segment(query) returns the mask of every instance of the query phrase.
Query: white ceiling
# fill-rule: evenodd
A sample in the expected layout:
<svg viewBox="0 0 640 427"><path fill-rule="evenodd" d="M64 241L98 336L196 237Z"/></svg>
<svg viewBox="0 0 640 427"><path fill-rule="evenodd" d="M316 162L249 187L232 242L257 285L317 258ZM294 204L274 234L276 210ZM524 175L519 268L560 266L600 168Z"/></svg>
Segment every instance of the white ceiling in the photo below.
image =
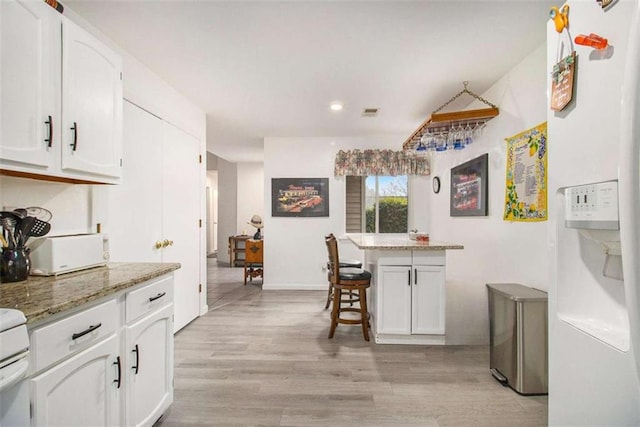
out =
<svg viewBox="0 0 640 427"><path fill-rule="evenodd" d="M469 89L480 94L537 47L544 43L549 7L558 2L537 0L469 1L261 1L67 0L64 4L83 17L204 110L207 115L207 150L230 161L262 161L263 137L409 135L434 110L463 88L462 81L469 81ZM362 117L362 110L369 107L380 108L376 118ZM331 101L342 101L345 109L338 113L328 110ZM404 138L398 140L399 150Z"/></svg>

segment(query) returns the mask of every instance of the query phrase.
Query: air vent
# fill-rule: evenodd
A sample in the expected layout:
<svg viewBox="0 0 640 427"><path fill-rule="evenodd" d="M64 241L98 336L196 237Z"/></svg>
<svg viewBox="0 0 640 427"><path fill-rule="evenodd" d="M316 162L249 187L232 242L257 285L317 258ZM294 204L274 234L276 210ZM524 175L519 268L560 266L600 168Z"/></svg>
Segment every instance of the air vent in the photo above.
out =
<svg viewBox="0 0 640 427"><path fill-rule="evenodd" d="M377 116L378 112L378 108L364 108L363 111L362 116L365 117L373 117Z"/></svg>

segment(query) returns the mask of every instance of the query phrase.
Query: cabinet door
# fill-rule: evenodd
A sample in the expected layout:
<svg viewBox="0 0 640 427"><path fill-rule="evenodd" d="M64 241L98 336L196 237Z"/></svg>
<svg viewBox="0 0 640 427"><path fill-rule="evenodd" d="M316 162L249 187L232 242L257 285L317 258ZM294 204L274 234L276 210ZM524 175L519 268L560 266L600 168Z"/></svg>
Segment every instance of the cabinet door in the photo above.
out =
<svg viewBox="0 0 640 427"><path fill-rule="evenodd" d="M141 262L162 262L162 248L156 248L155 243L163 240L162 227L162 145L162 121L156 117L129 102L125 102L123 119L124 159L122 184L105 188L106 205L108 210L107 221L105 231L109 236L110 256L112 261Z"/></svg>
<svg viewBox="0 0 640 427"><path fill-rule="evenodd" d="M199 141L183 131L163 121L163 176L162 185L163 193L162 222L163 238L174 243L163 249L163 262L181 262L181 268L175 271L174 290L175 331L179 330L199 315L200 297L199 291L200 277L200 196L201 192L199 155L200 155Z"/></svg>
<svg viewBox="0 0 640 427"><path fill-rule="evenodd" d="M65 19L63 29L63 47L62 64L63 86L62 167L65 170L77 171L117 178L121 176L122 122L122 67L121 58L88 33L72 22Z"/></svg>
<svg viewBox="0 0 640 427"><path fill-rule="evenodd" d="M163 414L173 401L173 305L169 304L134 323L126 328L126 349L128 362L126 368L128 377L127 384L126 426L150 426Z"/></svg>
<svg viewBox="0 0 640 427"><path fill-rule="evenodd" d="M37 376L30 380L33 397L33 426L95 426L119 426L119 391L116 381L119 377L123 381L124 367L119 370L116 364L118 351L118 341L116 334Z"/></svg>
<svg viewBox="0 0 640 427"><path fill-rule="evenodd" d="M411 269L407 266L378 266L377 289L378 293L377 298L377 308L378 318L376 322L377 333L409 335L411 331Z"/></svg>
<svg viewBox="0 0 640 427"><path fill-rule="evenodd" d="M443 335L445 332L445 271L443 266L414 266L414 275L412 295L412 334L438 334Z"/></svg>
<svg viewBox="0 0 640 427"><path fill-rule="evenodd" d="M59 89L60 68L60 17L56 16L57 12L40 0L0 0L1 73L0 122L0 155L5 165L12 169L27 166L35 167L43 173L52 166L54 157L50 152L49 142L60 115L56 107L56 94ZM56 137L50 144L59 144ZM51 127L45 122L49 121L51 115Z"/></svg>

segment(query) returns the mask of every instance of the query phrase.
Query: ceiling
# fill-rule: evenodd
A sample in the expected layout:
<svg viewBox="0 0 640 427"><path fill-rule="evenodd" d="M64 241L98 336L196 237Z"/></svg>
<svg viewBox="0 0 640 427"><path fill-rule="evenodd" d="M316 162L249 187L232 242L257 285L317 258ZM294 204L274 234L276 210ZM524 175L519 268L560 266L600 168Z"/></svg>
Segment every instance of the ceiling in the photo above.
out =
<svg viewBox="0 0 640 427"><path fill-rule="evenodd" d="M537 0L469 1L264 1L68 0L64 4L83 17L205 111L207 116L207 150L229 161L262 161L264 137L291 137L393 135L410 135L429 114L463 88L462 81L469 81L469 89L480 94L545 41L549 7L558 2ZM362 117L363 108L379 108L377 117ZM329 104L339 100L345 108L339 112L329 111ZM471 99L466 96L455 108L461 108ZM397 142L399 150L404 138Z"/></svg>

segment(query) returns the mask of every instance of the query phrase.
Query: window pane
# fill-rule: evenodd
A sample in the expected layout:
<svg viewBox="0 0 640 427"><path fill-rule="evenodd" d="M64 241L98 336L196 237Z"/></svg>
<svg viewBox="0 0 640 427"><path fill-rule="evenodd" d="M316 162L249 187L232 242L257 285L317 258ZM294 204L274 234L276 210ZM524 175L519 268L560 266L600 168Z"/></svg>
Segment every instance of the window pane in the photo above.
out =
<svg viewBox="0 0 640 427"><path fill-rule="evenodd" d="M376 232L376 208L375 206L377 201L376 184L377 176L367 176L365 182L365 232L370 233Z"/></svg>
<svg viewBox="0 0 640 427"><path fill-rule="evenodd" d="M396 177L379 177L378 188L379 197L378 200L379 224L378 233L403 233L407 232L408 226L408 217L407 176L398 176Z"/></svg>

